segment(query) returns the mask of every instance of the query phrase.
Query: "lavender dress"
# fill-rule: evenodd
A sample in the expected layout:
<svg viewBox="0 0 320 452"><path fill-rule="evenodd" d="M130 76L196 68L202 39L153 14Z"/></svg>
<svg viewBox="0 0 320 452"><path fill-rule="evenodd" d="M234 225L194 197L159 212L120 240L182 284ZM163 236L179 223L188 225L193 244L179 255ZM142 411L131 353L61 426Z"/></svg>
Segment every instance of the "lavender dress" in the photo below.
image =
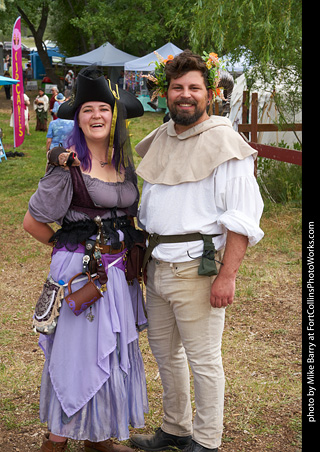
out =
<svg viewBox="0 0 320 452"><path fill-rule="evenodd" d="M87 319L86 311L77 317L63 300L56 331L51 336L40 335L39 344L44 352L46 359L42 376L40 399L40 421L48 423L49 431L57 435L80 440L88 439L96 443L115 436L122 441L129 438L129 424L136 428L144 427L144 415L148 410L145 374L142 358L138 343L138 335L136 324L141 325L146 323L141 301L142 296L140 286L136 280L133 286L128 286L120 259L119 263L108 269L107 291L92 307L93 322ZM59 166L49 170L39 183L38 189L31 198L29 204L29 211L36 220L47 223L55 222L61 225L64 218L70 221L78 221L87 218L84 214L69 209L73 191L70 173ZM120 209L129 208L131 214L135 215L137 205L138 193L134 182L127 173L123 183L107 183L84 174L85 185L93 201L98 205L105 207L117 207L117 213L120 217L125 212ZM83 247L72 253L64 248L54 251L49 272L55 281L63 280L67 282L77 273L82 271ZM106 268L110 260L119 256L102 255ZM74 291L81 287L86 281L73 284Z"/></svg>

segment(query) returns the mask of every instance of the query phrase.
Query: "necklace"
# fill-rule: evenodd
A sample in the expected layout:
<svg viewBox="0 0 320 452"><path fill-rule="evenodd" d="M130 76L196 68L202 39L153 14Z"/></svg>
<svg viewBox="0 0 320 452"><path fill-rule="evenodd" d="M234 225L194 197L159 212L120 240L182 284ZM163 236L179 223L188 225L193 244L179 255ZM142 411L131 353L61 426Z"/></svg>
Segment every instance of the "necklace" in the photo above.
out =
<svg viewBox="0 0 320 452"><path fill-rule="evenodd" d="M103 161L98 159L93 155L91 156L100 163L100 165L102 168L106 165L108 165L108 162L107 161Z"/></svg>

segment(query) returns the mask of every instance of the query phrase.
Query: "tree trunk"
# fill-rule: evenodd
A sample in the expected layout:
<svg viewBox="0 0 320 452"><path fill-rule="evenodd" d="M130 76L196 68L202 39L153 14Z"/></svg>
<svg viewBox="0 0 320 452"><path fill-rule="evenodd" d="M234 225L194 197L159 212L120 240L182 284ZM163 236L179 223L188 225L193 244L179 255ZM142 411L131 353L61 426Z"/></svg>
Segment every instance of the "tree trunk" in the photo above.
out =
<svg viewBox="0 0 320 452"><path fill-rule="evenodd" d="M37 30L34 25L29 18L25 12L21 7L17 5L17 8L20 14L23 19L27 24L34 38L38 53L45 70L46 76L49 77L52 82L57 85L59 89L62 89L64 84L63 83L55 72L55 70L52 66L47 51L47 49L43 41L43 38L47 23L48 16L49 10L49 5L45 2L42 4L41 19Z"/></svg>

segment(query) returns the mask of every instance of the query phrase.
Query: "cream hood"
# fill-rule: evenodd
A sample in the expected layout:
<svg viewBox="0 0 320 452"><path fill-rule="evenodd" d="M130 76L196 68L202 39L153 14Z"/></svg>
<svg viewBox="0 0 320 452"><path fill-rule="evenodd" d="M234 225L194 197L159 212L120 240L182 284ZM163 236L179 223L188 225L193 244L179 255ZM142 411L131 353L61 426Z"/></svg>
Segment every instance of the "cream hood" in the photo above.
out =
<svg viewBox="0 0 320 452"><path fill-rule="evenodd" d="M174 122L171 120L152 132L136 146L137 153L143 158L136 171L138 175L148 182L154 184L175 185L187 182L193 182L201 180L209 176L215 168L224 162L233 158L242 160L250 155L256 157L257 152L245 142L243 138L233 129L229 119L219 116L210 116L210 118L178 135L175 130Z"/></svg>

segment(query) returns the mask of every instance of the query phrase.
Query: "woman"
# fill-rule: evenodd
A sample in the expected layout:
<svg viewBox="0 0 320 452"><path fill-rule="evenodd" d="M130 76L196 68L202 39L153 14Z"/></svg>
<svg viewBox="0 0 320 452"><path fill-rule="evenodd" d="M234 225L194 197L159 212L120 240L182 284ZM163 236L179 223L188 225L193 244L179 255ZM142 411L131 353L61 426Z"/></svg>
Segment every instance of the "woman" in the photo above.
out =
<svg viewBox="0 0 320 452"><path fill-rule="evenodd" d="M47 131L47 113L49 106L49 99L42 88L39 88L39 93L35 100L34 101L34 109L36 113L37 120L36 125L36 131Z"/></svg>
<svg viewBox="0 0 320 452"><path fill-rule="evenodd" d="M36 193L31 197L24 221L24 229L40 242L50 246L54 240L50 274L56 282L68 281L87 266L84 256L87 244L96 244L95 251L99 255L91 259L91 263L102 261L105 277L94 282L101 290L103 296L79 316L75 316L64 299L55 331L52 335L40 335L39 343L45 354L46 361L43 371L40 398L40 417L43 422L47 421L50 434L46 435L40 451L66 451L68 438L85 441L85 451L130 452L130 448L112 443L111 436L122 440L129 439L128 425L142 428L148 407L144 369L138 342L137 328L141 329L146 322L140 287L136 279L131 286L126 281L123 263L126 251L140 235L131 224L131 220L136 214L139 195L130 150L129 138L124 119L143 115L143 109L140 103L134 96L111 85L95 67L81 70L72 98L60 106L57 116L63 119L74 119L74 130L69 142L70 149L75 152L80 162L80 167L57 166L49 165L46 173L39 183ZM54 234L49 224L54 221L63 226ZM72 292L83 286L86 281L72 283Z"/></svg>
<svg viewBox="0 0 320 452"><path fill-rule="evenodd" d="M28 96L24 93L24 108L25 126L25 130L27 135L30 136L29 123L29 112L30 100ZM10 127L14 127L13 105L13 96L11 96L11 112L10 123Z"/></svg>

